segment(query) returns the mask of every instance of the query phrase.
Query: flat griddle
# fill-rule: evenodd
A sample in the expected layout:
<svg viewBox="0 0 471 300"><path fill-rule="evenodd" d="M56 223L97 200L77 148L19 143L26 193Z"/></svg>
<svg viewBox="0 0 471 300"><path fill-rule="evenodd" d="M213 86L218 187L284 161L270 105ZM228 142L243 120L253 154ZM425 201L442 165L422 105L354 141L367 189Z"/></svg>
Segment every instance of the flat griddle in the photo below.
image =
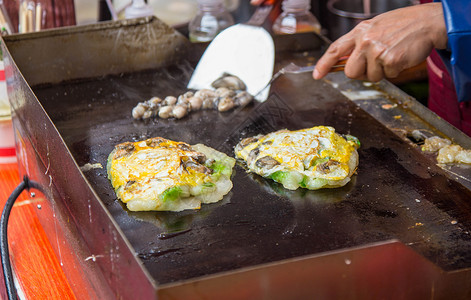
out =
<svg viewBox="0 0 471 300"><path fill-rule="evenodd" d="M185 289L187 281L194 284L205 278L227 277L248 270L268 269L275 264L289 266L293 260L316 258L323 263L342 252L355 251L367 253L381 245L394 245L396 254L405 248L411 249L439 274L459 274L466 283L471 265L471 192L467 187L452 178L418 147L350 100L328 81L314 81L310 74L281 76L272 86L268 100L262 104L257 102L231 112L197 111L180 120L170 119L132 120L131 110L139 102L157 96L178 95L184 93L195 62L188 57L181 60L171 61L160 67L100 76L33 85L32 89L45 113L59 133L77 166L99 163L104 167L83 171L84 178L143 267L157 290L165 286ZM129 212L117 198L107 177L106 166L107 157L115 145L127 141L136 141L159 136L192 144L203 143L233 157L233 148L242 138L286 128L292 131L317 125L333 126L339 133L355 135L361 142L359 166L351 182L342 188L311 191L304 189L289 191L278 184L250 173L238 162L234 168L233 189L221 202L203 206L201 210L177 212ZM292 61L307 64L319 57L324 48L322 42L313 48L281 39L277 43L277 69ZM342 269L356 261L348 259L339 267L334 263L317 266L317 270ZM434 284L448 292L447 284L433 279ZM409 271L406 265L394 278L404 277ZM456 294L461 295L469 294L469 288L461 287ZM353 287L364 285L350 282L348 286L354 297ZM391 290L386 281L379 285L385 291ZM263 292L248 295L268 295L270 291ZM80 228L80 216L76 216L76 222ZM406 260L396 262L401 267ZM333 276L331 282L341 279ZM427 286L428 282L415 284Z"/></svg>

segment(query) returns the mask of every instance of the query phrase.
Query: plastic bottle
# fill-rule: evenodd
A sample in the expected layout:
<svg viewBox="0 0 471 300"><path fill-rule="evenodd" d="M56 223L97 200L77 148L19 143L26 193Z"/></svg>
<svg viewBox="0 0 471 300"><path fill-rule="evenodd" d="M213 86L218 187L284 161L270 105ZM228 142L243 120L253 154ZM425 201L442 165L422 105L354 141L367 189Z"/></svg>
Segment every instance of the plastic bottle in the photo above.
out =
<svg viewBox="0 0 471 300"><path fill-rule="evenodd" d="M144 0L133 0L131 5L126 8L125 11L125 18L127 19L151 16L153 15L153 8L146 4Z"/></svg>
<svg viewBox="0 0 471 300"><path fill-rule="evenodd" d="M321 25L317 19L310 11L310 0L284 0L282 3L282 12L275 21L272 28L275 34L291 34L303 32L315 32L320 33L321 29Z"/></svg>
<svg viewBox="0 0 471 300"><path fill-rule="evenodd" d="M234 24L234 20L230 13L226 9L223 0L197 0L198 4L198 11L195 17L189 22L189 37L191 42L206 42L210 41L220 32L224 29Z"/></svg>

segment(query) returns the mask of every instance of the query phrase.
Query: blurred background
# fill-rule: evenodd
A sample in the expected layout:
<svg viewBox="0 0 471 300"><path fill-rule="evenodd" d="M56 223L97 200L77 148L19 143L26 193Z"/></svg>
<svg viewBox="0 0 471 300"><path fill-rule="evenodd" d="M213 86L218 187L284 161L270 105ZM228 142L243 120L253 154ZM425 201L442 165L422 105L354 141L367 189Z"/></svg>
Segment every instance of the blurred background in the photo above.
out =
<svg viewBox="0 0 471 300"><path fill-rule="evenodd" d="M20 22L22 5L31 4L42 5L41 25L39 29L76 25L85 25L108 20L125 18L125 9L132 4L133 0L7 0L2 0L11 19L12 27L17 30ZM418 4L419 0L310 0L310 11L317 19L321 27L320 33L333 41L350 30L357 24L363 20L371 18L380 13L401 7ZM188 37L188 25L198 12L198 0L135 0L133 1L145 2L153 14L166 23L174 27ZM405 74L401 74L400 78L389 79L395 84L422 103L426 105L428 94L428 86L426 64L424 63ZM246 22L255 11L255 7L251 5L249 0L222 0L225 6L234 19L234 23ZM273 24L281 12L283 0L268 0L275 6L267 22ZM266 29L270 30L272 25L267 25Z"/></svg>

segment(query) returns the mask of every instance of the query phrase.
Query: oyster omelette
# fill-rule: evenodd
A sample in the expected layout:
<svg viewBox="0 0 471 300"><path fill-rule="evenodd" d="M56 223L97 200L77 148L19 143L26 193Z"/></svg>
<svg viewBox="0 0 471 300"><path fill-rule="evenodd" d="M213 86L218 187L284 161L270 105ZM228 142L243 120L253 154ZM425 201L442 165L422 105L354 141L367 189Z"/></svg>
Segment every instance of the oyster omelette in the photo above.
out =
<svg viewBox="0 0 471 300"><path fill-rule="evenodd" d="M158 137L137 142L127 142L116 145L108 157L107 166L108 176L118 198L132 211L181 211L187 209L199 209L202 203L213 203L221 200L232 188L231 176L236 159L202 144L191 145ZM294 131L281 130L264 135L259 135L241 140L234 149L236 158L244 161L250 171L280 183L287 189L294 190L300 187L313 190L323 188L341 187L349 182L358 165L358 156L357 149L360 144L357 138L349 135L338 135L333 127L318 126Z"/></svg>
<svg viewBox="0 0 471 300"><path fill-rule="evenodd" d="M231 175L235 163L235 159L202 144L192 145L182 142L177 142L159 137L136 142L127 142L117 145L108 157L107 168L109 178L118 198L132 211L181 211L187 209L197 209L201 207L201 203L213 203L222 199L232 188Z"/></svg>
<svg viewBox="0 0 471 300"><path fill-rule="evenodd" d="M281 183L286 189L295 190L300 187L312 190L323 188L330 188L341 187L348 183L358 165L359 160L357 149L360 145L359 140L353 136L347 135L342 136L336 133L334 128L326 126L319 126L295 131L281 130L264 135L259 135L241 140L234 149L236 157L244 161L249 171Z"/></svg>

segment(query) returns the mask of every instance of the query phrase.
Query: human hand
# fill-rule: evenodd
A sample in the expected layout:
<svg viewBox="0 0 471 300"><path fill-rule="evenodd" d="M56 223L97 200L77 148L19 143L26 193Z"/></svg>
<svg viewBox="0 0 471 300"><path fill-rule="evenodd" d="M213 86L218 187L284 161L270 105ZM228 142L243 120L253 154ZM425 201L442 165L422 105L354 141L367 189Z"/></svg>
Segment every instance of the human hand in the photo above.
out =
<svg viewBox="0 0 471 300"><path fill-rule="evenodd" d="M398 9L384 13L373 18L362 22L349 32L331 44L324 55L320 58L313 73L314 80L323 78L341 57L350 55L344 70L347 77L355 79L366 79L372 81L378 81L385 77L394 78L404 69L415 66L422 62L434 48L441 49L446 48L447 34L441 3L430 3Z"/></svg>

